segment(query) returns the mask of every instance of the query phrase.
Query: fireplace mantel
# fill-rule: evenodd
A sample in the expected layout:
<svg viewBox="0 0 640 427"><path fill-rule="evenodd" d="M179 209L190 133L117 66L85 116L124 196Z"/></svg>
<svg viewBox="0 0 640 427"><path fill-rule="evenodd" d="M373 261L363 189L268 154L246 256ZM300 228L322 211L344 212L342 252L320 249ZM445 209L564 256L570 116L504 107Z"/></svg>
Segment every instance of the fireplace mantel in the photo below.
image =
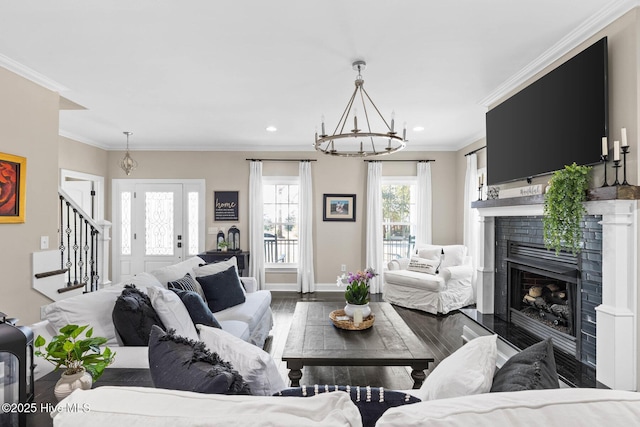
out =
<svg viewBox="0 0 640 427"><path fill-rule="evenodd" d="M598 200L591 197L591 201L585 202L585 206L589 215L602 215L602 304L596 308L597 316L596 373L598 381L613 389L637 390L637 318L637 289L638 231L637 227L638 205L636 198ZM524 216L543 216L543 200L541 195L510 199L503 199L502 204L492 200L475 202L471 205L479 211L479 242L484 242L479 246L477 285L477 310L484 314L494 313L495 247L495 217Z"/></svg>

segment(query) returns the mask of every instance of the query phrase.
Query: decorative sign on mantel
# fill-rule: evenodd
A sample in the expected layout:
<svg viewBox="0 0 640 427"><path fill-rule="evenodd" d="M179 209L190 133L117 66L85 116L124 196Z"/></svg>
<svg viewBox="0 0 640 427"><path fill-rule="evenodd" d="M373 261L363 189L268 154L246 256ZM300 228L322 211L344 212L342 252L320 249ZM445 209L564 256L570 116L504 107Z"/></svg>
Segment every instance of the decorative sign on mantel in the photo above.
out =
<svg viewBox="0 0 640 427"><path fill-rule="evenodd" d="M238 191L214 191L214 221L239 221L238 206Z"/></svg>

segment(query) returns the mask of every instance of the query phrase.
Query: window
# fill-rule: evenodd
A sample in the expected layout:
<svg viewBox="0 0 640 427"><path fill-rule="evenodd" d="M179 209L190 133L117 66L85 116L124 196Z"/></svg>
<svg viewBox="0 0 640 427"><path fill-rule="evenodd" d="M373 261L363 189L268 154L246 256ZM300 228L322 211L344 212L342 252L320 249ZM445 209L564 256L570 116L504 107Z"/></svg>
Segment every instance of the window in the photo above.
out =
<svg viewBox="0 0 640 427"><path fill-rule="evenodd" d="M298 201L299 181L298 177L263 177L263 184L264 246L265 263L274 266L281 266L298 263L298 226L299 210Z"/></svg>
<svg viewBox="0 0 640 427"><path fill-rule="evenodd" d="M385 263L400 257L410 257L410 253L415 241L417 218L416 197L417 183L415 177L382 177L383 233L383 251Z"/></svg>

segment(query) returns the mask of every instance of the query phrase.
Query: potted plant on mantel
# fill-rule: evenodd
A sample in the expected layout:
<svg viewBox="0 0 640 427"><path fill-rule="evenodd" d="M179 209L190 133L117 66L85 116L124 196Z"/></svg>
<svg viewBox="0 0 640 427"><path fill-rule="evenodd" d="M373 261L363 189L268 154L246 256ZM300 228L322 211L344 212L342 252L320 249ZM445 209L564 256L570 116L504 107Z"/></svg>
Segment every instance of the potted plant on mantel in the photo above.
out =
<svg viewBox="0 0 640 427"><path fill-rule="evenodd" d="M546 192L544 200L543 229L545 246L549 249L554 249L558 253L563 249L570 251L574 254L580 252L583 239L580 223L586 210L583 204L586 200L586 192L588 188L589 180L588 175L592 167L587 166L578 166L575 162L571 165L567 166L563 169L555 172L549 182L549 187Z"/></svg>
<svg viewBox="0 0 640 427"><path fill-rule="evenodd" d="M106 343L108 339L101 337L92 337L93 328L88 329L89 325L80 326L71 324L60 329L60 333L52 338L48 345L40 334L33 343L36 348L35 355L42 357L46 360L55 365L55 370L64 367L65 369L54 388L54 394L58 400L62 400L77 388L90 389L93 381L97 380L102 374L105 368L113 362L115 354L106 346L101 353L100 346ZM85 339L78 338L85 331ZM40 350L46 344L44 351Z"/></svg>

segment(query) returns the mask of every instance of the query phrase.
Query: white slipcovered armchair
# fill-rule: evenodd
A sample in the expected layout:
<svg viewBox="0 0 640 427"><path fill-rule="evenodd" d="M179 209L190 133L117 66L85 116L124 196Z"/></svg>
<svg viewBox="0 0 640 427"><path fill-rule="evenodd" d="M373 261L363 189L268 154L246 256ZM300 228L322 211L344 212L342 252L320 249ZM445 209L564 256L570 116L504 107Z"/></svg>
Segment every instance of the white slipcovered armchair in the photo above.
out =
<svg viewBox="0 0 640 427"><path fill-rule="evenodd" d="M462 245L420 245L415 248L411 259L405 258L399 258L388 263L388 270L384 272L384 287L383 296L386 301L403 307L421 310L434 314L444 314L474 303L474 298L472 284L473 271L471 257L467 256L467 248Z"/></svg>

